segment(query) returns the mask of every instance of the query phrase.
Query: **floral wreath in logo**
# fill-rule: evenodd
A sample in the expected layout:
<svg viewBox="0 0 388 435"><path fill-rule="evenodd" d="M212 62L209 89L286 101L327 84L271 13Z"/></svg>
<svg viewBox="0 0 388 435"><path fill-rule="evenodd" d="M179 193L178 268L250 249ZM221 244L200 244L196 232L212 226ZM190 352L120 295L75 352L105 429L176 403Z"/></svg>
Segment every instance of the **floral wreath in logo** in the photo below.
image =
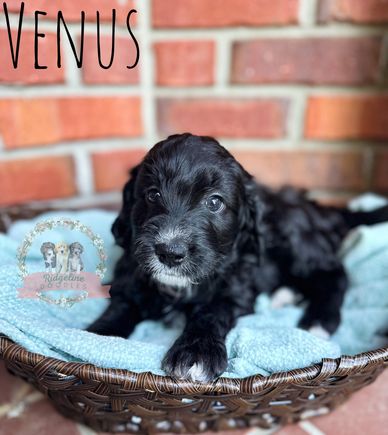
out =
<svg viewBox="0 0 388 435"><path fill-rule="evenodd" d="M45 302L63 307L69 307L89 297L109 297L108 290L110 286L101 286L101 282L107 269L105 264L107 257L104 250L104 243L101 237L95 234L90 228L79 221L66 218L55 218L38 222L32 230L27 233L17 252L19 272L24 281L23 288L18 289L20 298L37 298ZM28 251L32 246L35 238L47 231L51 230L60 227L75 231L79 231L88 237L98 253L99 262L94 273L84 271L81 255L83 251L83 245L78 242L74 242L69 245L64 242L55 244L47 241L43 243L40 248L45 264L45 272L28 273L26 262ZM81 290L79 295L74 297L64 296L53 298L47 293L51 290L58 290L60 285L61 290L73 290L76 283L77 290ZM56 289L53 284L57 285Z"/></svg>

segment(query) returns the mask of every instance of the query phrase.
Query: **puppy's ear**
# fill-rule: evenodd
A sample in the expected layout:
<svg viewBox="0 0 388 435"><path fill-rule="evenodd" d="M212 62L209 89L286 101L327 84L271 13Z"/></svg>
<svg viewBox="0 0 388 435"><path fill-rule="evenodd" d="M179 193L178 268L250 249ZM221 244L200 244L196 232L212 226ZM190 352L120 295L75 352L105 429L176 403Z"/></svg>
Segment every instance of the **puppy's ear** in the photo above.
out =
<svg viewBox="0 0 388 435"><path fill-rule="evenodd" d="M264 202L260 197L260 189L259 187L250 174L246 173L244 179L243 188L244 186L244 203L240 210L240 230L243 236L242 238L245 244L248 240L252 244L258 254L261 255L263 248L262 232L263 228L262 222L265 206Z"/></svg>
<svg viewBox="0 0 388 435"><path fill-rule="evenodd" d="M114 222L111 229L116 242L119 246L124 247L129 245L131 241L131 212L134 201L134 188L136 179L139 169L139 165L131 170L130 174L130 178L128 182L124 185L123 193L122 208L118 216Z"/></svg>

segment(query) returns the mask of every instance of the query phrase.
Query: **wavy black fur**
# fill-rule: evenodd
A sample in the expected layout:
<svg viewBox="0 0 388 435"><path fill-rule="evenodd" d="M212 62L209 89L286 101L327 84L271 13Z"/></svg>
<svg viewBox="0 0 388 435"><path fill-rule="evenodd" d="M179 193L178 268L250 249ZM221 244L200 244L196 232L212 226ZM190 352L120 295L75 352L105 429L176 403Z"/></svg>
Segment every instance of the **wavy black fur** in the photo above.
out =
<svg viewBox="0 0 388 435"><path fill-rule="evenodd" d="M111 303L106 311L88 330L99 334L128 337L137 323L145 319L160 319L182 311L188 320L182 334L165 356L162 366L165 371L173 376L201 381L213 380L226 369L227 359L224 341L227 333L234 325L238 317L252 312L255 299L260 292L271 292L281 286L293 287L308 304L299 326L306 329L318 325L333 334L340 322L340 309L347 286L346 272L336 254L342 240L350 229L362 223L370 224L388 219L388 207L369 213L353 213L344 209L322 206L306 198L305 193L291 188L284 188L276 192L256 183L227 150L212 138L184 134L172 136L154 146L142 163L132 170L130 179L124 187L122 209L112 228L117 243L124 248L124 253L117 265L111 292ZM184 258L173 257L179 262L171 267L162 262L163 257L155 253L155 244L164 243L174 253L179 248ZM210 211L206 200L213 195L222 198L224 206L217 212ZM147 199L150 187L154 195ZM161 196L154 197L157 190Z"/></svg>

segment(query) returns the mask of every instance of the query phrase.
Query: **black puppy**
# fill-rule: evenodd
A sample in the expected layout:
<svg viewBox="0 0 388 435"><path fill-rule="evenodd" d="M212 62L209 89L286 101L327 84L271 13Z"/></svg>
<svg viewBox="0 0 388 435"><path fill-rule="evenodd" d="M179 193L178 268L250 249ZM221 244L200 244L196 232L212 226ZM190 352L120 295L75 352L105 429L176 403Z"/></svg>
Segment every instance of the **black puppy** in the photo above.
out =
<svg viewBox="0 0 388 435"><path fill-rule="evenodd" d="M124 254L117 265L111 291L111 303L106 311L88 330L99 334L128 337L137 323L145 319L161 319L169 313L179 311L185 313L187 321L185 329L164 358L162 368L172 376L200 381L211 381L227 368L227 356L224 342L226 335L235 324L238 317L252 312L256 296L262 291L271 292L282 286L289 286L302 294L308 305L299 325L304 328L320 327L333 334L340 322L340 309L347 286L346 273L336 254L342 239L351 228L361 223L370 224L388 219L388 207L369 213L353 213L343 209L324 207L308 200L301 192L288 188L275 192L256 183L227 150L212 138L184 134L172 136L156 145L147 155L141 164L132 170L131 177L124 188L122 209L112 229L116 242L124 248Z"/></svg>

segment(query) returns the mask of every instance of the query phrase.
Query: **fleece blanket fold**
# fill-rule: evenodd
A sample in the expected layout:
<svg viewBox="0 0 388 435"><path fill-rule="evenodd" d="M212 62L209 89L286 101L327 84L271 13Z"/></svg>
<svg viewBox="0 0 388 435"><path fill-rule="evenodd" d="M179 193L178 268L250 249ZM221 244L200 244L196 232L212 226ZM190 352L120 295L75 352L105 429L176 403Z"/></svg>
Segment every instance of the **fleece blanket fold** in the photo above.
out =
<svg viewBox="0 0 388 435"><path fill-rule="evenodd" d="M353 354L384 346L387 340L382 332L388 330L388 222L370 227L361 227L353 231L346 239L340 253L350 277L350 286L342 311L342 322L338 330L330 340L324 340L296 327L304 309L296 306L286 306L278 309L272 308L270 299L264 294L257 298L254 314L240 318L236 326L227 336L228 367L223 376L242 377L257 374L267 375L274 372L299 368L320 362L324 358L335 358L343 354ZM102 367L127 369L137 372L150 371L156 374L163 374L160 368L162 357L182 330L180 326L167 326L161 322L143 321L128 339L98 336L82 330L102 312L108 303L108 299L86 299L67 308L59 307L37 299L19 299L17 289L23 285L16 258L16 251L26 234L39 221L57 217L68 217L81 221L102 238L108 256L106 282L111 279L113 266L120 254L119 248L115 246L110 231L116 213L98 210L89 210L78 212L51 212L29 221L19 221L13 224L7 235L0 234L0 332L31 351L68 361L81 361L95 364ZM41 240L37 240L28 253L26 263L30 272L42 270L42 256L39 250ZM357 205L366 208L376 203L376 198L366 197L360 199ZM49 234L54 242L65 238L62 228L57 228ZM85 270L94 265L93 260L85 257Z"/></svg>

